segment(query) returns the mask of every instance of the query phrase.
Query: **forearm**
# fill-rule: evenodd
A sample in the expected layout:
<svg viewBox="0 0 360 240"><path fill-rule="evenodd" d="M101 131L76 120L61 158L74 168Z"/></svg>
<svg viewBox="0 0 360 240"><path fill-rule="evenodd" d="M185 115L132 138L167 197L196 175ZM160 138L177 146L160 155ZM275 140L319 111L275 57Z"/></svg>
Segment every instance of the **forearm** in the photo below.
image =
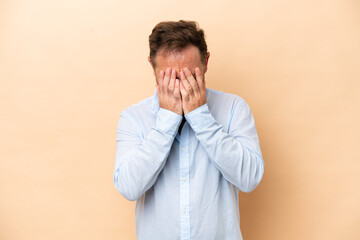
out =
<svg viewBox="0 0 360 240"><path fill-rule="evenodd" d="M117 149L116 156L116 164L113 175L114 179L114 183L117 189L123 196L129 200L136 200L139 198L155 183L158 176L165 164L175 137L177 130L182 118L181 116L164 109L160 108L157 117L155 126L151 130L140 145L128 151L125 149Z"/></svg>
<svg viewBox="0 0 360 240"><path fill-rule="evenodd" d="M263 159L260 154L259 154L249 147L249 146L244 139L243 143L224 131L223 127L213 117L208 109L208 105L204 105L185 116L194 131L196 136L201 144L204 148L213 164L216 166L225 178L243 192L250 192L258 185L263 175L264 169Z"/></svg>

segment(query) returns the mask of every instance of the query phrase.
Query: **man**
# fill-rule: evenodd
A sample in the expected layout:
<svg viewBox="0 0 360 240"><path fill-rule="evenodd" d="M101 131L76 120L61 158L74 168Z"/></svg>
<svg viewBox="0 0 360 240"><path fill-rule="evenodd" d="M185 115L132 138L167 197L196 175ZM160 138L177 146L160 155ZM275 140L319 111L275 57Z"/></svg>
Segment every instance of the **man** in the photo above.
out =
<svg viewBox="0 0 360 240"><path fill-rule="evenodd" d="M136 235L139 240L170 240L174 239L211 240L242 240L239 224L238 191L250 192L258 185L263 176L264 166L253 115L247 103L239 96L212 89L206 88L205 79L209 57L203 31L198 26L196 22L188 21L162 22L156 25L149 38L150 46L149 62L152 66L156 80L156 87L154 96L145 99L127 108L121 113L117 128L117 146L113 180L116 188L127 200L136 201Z"/></svg>

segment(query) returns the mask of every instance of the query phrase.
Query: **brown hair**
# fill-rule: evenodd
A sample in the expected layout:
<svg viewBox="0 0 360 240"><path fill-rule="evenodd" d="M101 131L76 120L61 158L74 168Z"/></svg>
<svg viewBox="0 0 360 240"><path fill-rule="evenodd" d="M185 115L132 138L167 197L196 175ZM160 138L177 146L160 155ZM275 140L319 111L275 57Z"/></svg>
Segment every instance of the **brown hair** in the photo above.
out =
<svg viewBox="0 0 360 240"><path fill-rule="evenodd" d="M150 57L151 61L154 68L155 68L155 59L156 55L159 50L163 50L166 52L176 51L181 50L185 48L190 45L194 45L198 48L200 53L201 61L205 64L206 59L207 55L207 45L205 39L205 35L203 30L199 28L197 21L187 21L181 20L177 22L173 21L164 21L159 23L154 27L150 36L149 35Z"/></svg>

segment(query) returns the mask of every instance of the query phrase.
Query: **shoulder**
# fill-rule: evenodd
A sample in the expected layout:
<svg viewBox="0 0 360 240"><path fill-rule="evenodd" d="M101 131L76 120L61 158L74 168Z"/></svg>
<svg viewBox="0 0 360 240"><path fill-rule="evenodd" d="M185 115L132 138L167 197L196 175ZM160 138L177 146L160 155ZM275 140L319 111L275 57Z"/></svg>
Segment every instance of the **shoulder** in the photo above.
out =
<svg viewBox="0 0 360 240"><path fill-rule="evenodd" d="M220 107L228 110L233 111L237 109L244 104L247 105L246 101L240 96L235 94L209 88L207 88L208 91L207 96L207 100L209 105L216 108L216 107Z"/></svg>
<svg viewBox="0 0 360 240"><path fill-rule="evenodd" d="M122 110L120 115L124 116L128 116L132 118L142 117L143 116L147 114L151 114L152 113L153 103L153 96L150 96L126 107L126 108Z"/></svg>
<svg viewBox="0 0 360 240"><path fill-rule="evenodd" d="M216 100L223 101L236 101L240 103L245 101L241 96L231 93L226 92L219 90L208 88L207 87L208 93L208 97L211 98L215 98Z"/></svg>

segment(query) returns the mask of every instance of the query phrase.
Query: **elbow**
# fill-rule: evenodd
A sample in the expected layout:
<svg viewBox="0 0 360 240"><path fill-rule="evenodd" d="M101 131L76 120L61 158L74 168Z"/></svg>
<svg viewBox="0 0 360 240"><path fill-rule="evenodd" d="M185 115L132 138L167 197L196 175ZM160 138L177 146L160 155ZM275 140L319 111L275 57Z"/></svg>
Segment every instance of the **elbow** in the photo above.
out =
<svg viewBox="0 0 360 240"><path fill-rule="evenodd" d="M242 186L238 189L241 191L245 193L249 193L251 192L257 187L258 183L256 184L254 184L246 186Z"/></svg>
<svg viewBox="0 0 360 240"><path fill-rule="evenodd" d="M259 184L263 176L264 171L264 167L263 160L260 158L256 167L254 170L254 173L249 175L245 177L238 188L239 190L243 192L248 193L252 192Z"/></svg>
<svg viewBox="0 0 360 240"><path fill-rule="evenodd" d="M136 201L140 198L139 197L127 194L127 195L122 193L122 197L123 195L127 200L132 201Z"/></svg>
<svg viewBox="0 0 360 240"><path fill-rule="evenodd" d="M138 200L141 196L141 194L138 194L136 190L135 192L126 181L123 181L121 177L119 167L117 170L116 168L113 174L113 182L118 192L125 198L130 201L134 201Z"/></svg>

